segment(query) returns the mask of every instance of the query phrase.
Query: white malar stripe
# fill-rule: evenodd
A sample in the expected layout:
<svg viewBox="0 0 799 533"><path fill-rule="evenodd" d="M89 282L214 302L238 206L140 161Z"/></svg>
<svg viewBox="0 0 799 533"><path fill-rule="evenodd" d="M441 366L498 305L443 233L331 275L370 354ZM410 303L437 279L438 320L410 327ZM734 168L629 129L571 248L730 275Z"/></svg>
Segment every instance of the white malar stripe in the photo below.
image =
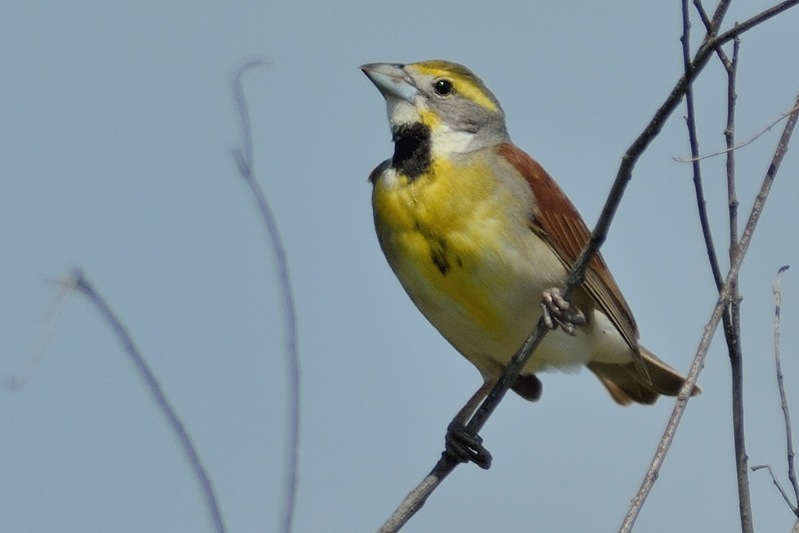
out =
<svg viewBox="0 0 799 533"><path fill-rule="evenodd" d="M420 118L419 112L414 104L410 103L405 100L387 94L386 99L389 123L395 128L402 125L410 125L419 122Z"/></svg>

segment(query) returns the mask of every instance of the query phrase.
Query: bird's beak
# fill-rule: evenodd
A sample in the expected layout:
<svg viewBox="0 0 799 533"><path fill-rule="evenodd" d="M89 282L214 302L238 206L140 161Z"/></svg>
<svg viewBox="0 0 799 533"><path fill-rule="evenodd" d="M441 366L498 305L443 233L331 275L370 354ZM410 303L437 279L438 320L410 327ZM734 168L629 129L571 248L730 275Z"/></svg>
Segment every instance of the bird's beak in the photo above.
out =
<svg viewBox="0 0 799 533"><path fill-rule="evenodd" d="M418 91L412 80L405 70L403 65L399 64L379 63L371 63L360 66L360 68L375 85L386 98L391 97L395 97L411 103L415 102Z"/></svg>

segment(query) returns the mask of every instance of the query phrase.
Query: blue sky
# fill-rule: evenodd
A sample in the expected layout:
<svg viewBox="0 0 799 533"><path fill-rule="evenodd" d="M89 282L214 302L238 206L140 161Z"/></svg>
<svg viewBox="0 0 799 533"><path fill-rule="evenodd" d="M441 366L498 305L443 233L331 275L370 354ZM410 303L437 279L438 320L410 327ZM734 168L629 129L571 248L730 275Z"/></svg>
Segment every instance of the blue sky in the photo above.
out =
<svg viewBox="0 0 799 533"><path fill-rule="evenodd" d="M382 97L356 67L367 62L445 58L469 65L501 100L513 140L545 165L593 226L626 147L638 134L681 74L680 15L677 2L504 2L475 5L410 1L399 3L138 2L129 6L87 1L42 6L29 2L6 2L0 22L0 252L0 377L7 379L25 373L61 280L79 266L123 319L194 438L215 485L229 532L270 531L277 527L282 499L286 383L281 308L273 260L252 201L238 175L230 152L240 140L230 84L233 69L245 59L263 56L272 65L248 73L244 82L253 121L255 172L266 190L283 234L297 301L302 379L301 456L296 531L374 531L438 459L447 422L480 383L479 375L426 323L395 280L378 248L371 221L369 171L392 152ZM174 438L109 328L84 298L71 297L42 359L21 391L0 390L0 531L211 531L200 492ZM672 407L666 398L653 407L618 408L589 372L543 375L544 397L535 405L509 395L481 433L495 458L491 471L462 465L403 531L615 531L637 489ZM698 227L689 167L673 159L689 154L681 107L638 165L603 252L637 318L643 344L676 367L686 371L716 299ZM700 379L705 394L691 402L668 460L638 523L637 531L734 531L737 523L729 400L729 366L718 334ZM767 463L785 473L784 439L773 368L773 285L778 267L799 264L796 211L799 150L795 141L774 187L741 276L749 464ZM738 139L748 139L791 106L799 85L798 10L794 10L743 36L739 82ZM725 106L724 70L712 62L696 87L702 153L722 149ZM783 364L794 414L799 412L799 282L792 268L783 279ZM737 154L742 219L747 215L782 125ZM789 531L792 518L765 472L751 475L755 525L762 531ZM727 242L723 161L717 157L705 165L705 184L717 244ZM734 4L726 26L769 5L759 0Z"/></svg>

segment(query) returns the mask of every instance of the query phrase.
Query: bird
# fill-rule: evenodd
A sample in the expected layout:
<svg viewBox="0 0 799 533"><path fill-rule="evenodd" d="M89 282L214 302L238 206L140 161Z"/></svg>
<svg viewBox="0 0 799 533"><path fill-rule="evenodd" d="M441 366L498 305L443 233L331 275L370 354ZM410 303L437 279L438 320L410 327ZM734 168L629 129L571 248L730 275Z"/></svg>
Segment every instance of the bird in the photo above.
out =
<svg viewBox="0 0 799 533"><path fill-rule="evenodd" d="M369 63L359 67L385 98L395 153L371 172L373 215L378 241L389 265L414 304L447 341L479 370L484 382L448 425L445 453L458 462L471 461L487 469L492 459L481 438L466 431L466 424L542 316L554 330L547 334L510 388L522 397L533 402L541 397L542 384L537 375L548 370L571 370L585 366L595 375L618 404L653 404L660 395L677 396L687 378L639 344L639 332L631 311L600 253L587 266L584 281L567 300L558 292L591 233L573 204L556 182L537 161L511 142L501 104L480 78L463 65L443 60L429 60L415 63Z"/></svg>

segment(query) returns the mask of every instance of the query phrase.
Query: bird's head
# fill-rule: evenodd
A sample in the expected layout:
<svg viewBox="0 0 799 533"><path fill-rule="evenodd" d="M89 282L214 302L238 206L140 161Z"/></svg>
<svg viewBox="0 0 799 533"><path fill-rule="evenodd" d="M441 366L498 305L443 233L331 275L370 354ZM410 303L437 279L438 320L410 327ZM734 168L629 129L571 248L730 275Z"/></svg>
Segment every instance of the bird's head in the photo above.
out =
<svg viewBox="0 0 799 533"><path fill-rule="evenodd" d="M463 153L494 145L508 140L503 111L498 101L481 80L465 67L455 63L439 60L433 60L410 64L372 63L360 67L386 98L389 121L395 140L410 131L418 134L420 130L430 136L432 153Z"/></svg>

